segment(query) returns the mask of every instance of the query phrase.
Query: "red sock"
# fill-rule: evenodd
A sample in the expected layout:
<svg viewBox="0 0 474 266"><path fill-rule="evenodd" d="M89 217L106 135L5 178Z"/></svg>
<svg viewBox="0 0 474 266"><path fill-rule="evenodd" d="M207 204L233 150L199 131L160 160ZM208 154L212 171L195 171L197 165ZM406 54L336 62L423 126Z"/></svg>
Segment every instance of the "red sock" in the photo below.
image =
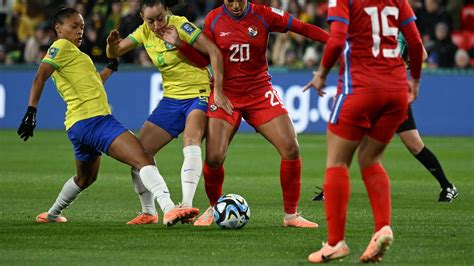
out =
<svg viewBox="0 0 474 266"><path fill-rule="evenodd" d="M222 190L224 179L224 169L223 165L216 169L211 168L205 163L204 162L203 172L205 184L205 190L209 200L211 206L215 206L214 205L222 194Z"/></svg>
<svg viewBox="0 0 474 266"><path fill-rule="evenodd" d="M388 175L383 167L380 163L376 163L362 170L362 175L363 179L370 201L375 223L375 232L379 230L386 225L390 225L391 215L390 183Z"/></svg>
<svg viewBox="0 0 474 266"><path fill-rule="evenodd" d="M280 181L282 189L283 197L283 201L284 209L285 213L290 214L296 213L300 196L301 178L301 159L299 158L295 160L281 160L280 169Z"/></svg>
<svg viewBox="0 0 474 266"><path fill-rule="evenodd" d="M331 167L326 169L326 175L323 189L324 193L324 203L328 228L328 244L332 246L336 245L339 241L344 240L345 236L346 219L348 202L349 200L350 190L349 173L347 167Z"/></svg>

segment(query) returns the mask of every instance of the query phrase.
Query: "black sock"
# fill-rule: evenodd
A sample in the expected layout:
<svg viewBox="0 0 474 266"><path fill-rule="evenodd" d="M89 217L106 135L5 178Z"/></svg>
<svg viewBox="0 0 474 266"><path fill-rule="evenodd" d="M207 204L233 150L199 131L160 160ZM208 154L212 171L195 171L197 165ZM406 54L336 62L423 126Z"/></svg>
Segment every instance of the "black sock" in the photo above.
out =
<svg viewBox="0 0 474 266"><path fill-rule="evenodd" d="M436 156L425 146L424 146L422 150L416 155L413 156L420 162L420 163L424 165L427 170L436 178L442 188L451 187L452 187L452 184L448 181L440 164Z"/></svg>

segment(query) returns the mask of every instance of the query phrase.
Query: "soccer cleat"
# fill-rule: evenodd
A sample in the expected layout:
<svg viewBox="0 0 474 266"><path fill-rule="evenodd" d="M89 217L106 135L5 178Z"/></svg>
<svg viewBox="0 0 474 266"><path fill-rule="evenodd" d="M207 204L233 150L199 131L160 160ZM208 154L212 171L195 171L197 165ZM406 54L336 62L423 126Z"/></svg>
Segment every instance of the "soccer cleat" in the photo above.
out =
<svg viewBox="0 0 474 266"><path fill-rule="evenodd" d="M66 223L67 221L66 217L60 216L55 217L50 215L46 212L43 212L36 217L36 222L39 223Z"/></svg>
<svg viewBox="0 0 474 266"><path fill-rule="evenodd" d="M214 219L213 207L209 207L194 223L194 226L209 226L213 223Z"/></svg>
<svg viewBox="0 0 474 266"><path fill-rule="evenodd" d="M320 192L315 192L315 195L312 200L315 201L324 201L324 190L320 187L316 186L316 188L320 190Z"/></svg>
<svg viewBox="0 0 474 266"><path fill-rule="evenodd" d="M128 222L126 223L129 225L140 225L149 224L153 224L157 223L158 219L158 216L156 212L155 215L153 215L146 213L141 213L136 217Z"/></svg>
<svg viewBox="0 0 474 266"><path fill-rule="evenodd" d="M175 206L173 209L168 212L164 214L163 220L163 224L166 226L170 227L180 221L184 223L186 223L189 219L193 219L195 217L199 214L199 209L190 207L185 207L180 204L180 205Z"/></svg>
<svg viewBox="0 0 474 266"><path fill-rule="evenodd" d="M284 218L283 221L283 226L285 227L289 227L308 228L317 228L319 224L309 221L301 216L299 213L295 213L297 214L292 218L288 218L290 219Z"/></svg>
<svg viewBox="0 0 474 266"><path fill-rule="evenodd" d="M374 234L368 246L360 258L360 261L365 263L370 262L380 262L386 250L388 250L394 239L393 237L393 233L389 225L383 227L378 231Z"/></svg>
<svg viewBox="0 0 474 266"><path fill-rule="evenodd" d="M442 188L440 193L439 196L438 202L451 202L458 196L458 192L455 186L453 184L452 187L448 187Z"/></svg>
<svg viewBox="0 0 474 266"><path fill-rule="evenodd" d="M308 257L308 261L312 263L322 263L342 258L347 256L350 254L350 250L344 240L340 240L335 246L331 246L327 243L323 243L323 247L318 251L310 254Z"/></svg>

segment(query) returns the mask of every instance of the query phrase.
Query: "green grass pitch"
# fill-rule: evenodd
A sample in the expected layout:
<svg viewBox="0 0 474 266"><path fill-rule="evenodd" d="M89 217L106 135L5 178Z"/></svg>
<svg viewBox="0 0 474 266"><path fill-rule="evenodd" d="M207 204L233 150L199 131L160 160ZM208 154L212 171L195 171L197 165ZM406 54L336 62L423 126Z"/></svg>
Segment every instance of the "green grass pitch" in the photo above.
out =
<svg viewBox="0 0 474 266"><path fill-rule="evenodd" d="M282 202L279 181L279 157L273 147L257 134L238 134L231 145L225 166L226 172L224 193L236 193L246 197L252 212L249 224L241 230L220 230L214 225L208 228L199 228L179 224L172 228L166 228L161 224L142 226L128 226L124 224L139 212L139 202L133 190L128 167L104 155L98 181L81 195L63 214L71 221L66 224L35 224L34 219L38 213L48 210L65 181L75 173L72 147L64 131L38 131L26 144L18 138L13 130L1 130L0 138L0 265L104 264L137 265L141 264L172 265L180 264L185 265L296 265L305 264L308 254L320 248L327 235L323 203L311 201L316 185L322 185L325 162L325 136L311 135L299 135L303 168L300 210L304 216L321 224L318 229L282 228ZM439 190L437 182L407 151L396 136L385 155L384 164L391 177L392 191L392 218L395 242L384 258L384 264L402 265L415 264L473 265L474 224L474 138L425 137L425 144L438 155L448 176L459 189L460 196L451 204L436 203ZM373 229L372 215L357 165L351 167L351 191L346 240L353 253L340 263L355 264L368 243ZM170 143L157 157L158 166L168 184L175 202L181 201L181 193L179 173L182 161L181 139ZM208 207L202 181L196 193L194 204L203 211Z"/></svg>

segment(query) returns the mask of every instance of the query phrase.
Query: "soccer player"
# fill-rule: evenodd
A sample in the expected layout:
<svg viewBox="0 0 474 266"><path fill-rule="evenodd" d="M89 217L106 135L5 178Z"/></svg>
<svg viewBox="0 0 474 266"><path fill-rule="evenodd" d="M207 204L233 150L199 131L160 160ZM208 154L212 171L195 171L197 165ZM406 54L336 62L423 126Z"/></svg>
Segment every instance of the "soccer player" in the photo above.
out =
<svg viewBox="0 0 474 266"><path fill-rule="evenodd" d="M289 30L303 35L317 41L326 42L328 34L320 28L309 24L303 23L284 11L260 5L254 5L245 0L226 0L223 5L211 11L205 19L204 32L220 49L224 58L224 83L223 90L215 85L210 97L208 114L209 120L206 143L206 157L203 170L205 182L205 188L211 207L221 195L224 178L224 162L229 145L243 118L277 149L281 157L280 172L280 178L283 195L284 214L283 225L289 227L298 227L313 228L319 226L315 223L307 220L297 212L300 195L301 163L296 133L287 111L270 81L271 77L268 73L268 64L265 56L269 32L285 32ZM212 209L210 206L193 225L200 226L209 226L213 221Z"/></svg>
<svg viewBox="0 0 474 266"><path fill-rule="evenodd" d="M326 176L324 185L326 218L328 226L328 240L320 250L309 255L308 260L314 263L321 263L347 256L350 252L345 240L345 224L350 190L348 169L354 154L358 148L358 162L366 189L368 193L375 224L374 233L367 248L359 259L363 262L376 262L381 260L384 253L393 240L393 233L390 226L391 220L391 204L389 178L381 162L384 151L401 122L406 119L408 103L417 97L421 72L423 45L414 21L416 17L406 0L389 0L385 1L369 0L364 1L330 0L328 4L328 19L330 23L330 36L325 49L319 71L315 72L313 79L304 89L314 87L320 96L325 94L323 90L328 72L342 54L338 91L328 125L327 136L327 149ZM408 42L408 50L411 61L411 80L407 82L406 74L403 61L399 54L397 38L400 29Z"/></svg>
<svg viewBox="0 0 474 266"><path fill-rule="evenodd" d="M145 122L140 132L139 139L147 153L154 156L166 145L184 131L183 144L183 151L184 159L181 170L182 198L181 206L192 207L193 200L202 170L201 143L206 130L207 122L206 112L208 107L208 99L210 92L210 75L207 68L198 68L183 56L183 50L195 48L210 57L214 80L214 86L216 90L222 90L222 56L218 48L194 25L184 17L172 15L168 9L175 5L169 1L153 0L143 2L141 12L144 23L126 38L120 41L118 32L114 30L109 35L107 41L107 56L113 58L118 57L139 45L143 45L155 66L159 69L163 79L164 97ZM142 213L127 224L145 224L154 223L158 220L152 193L142 185L138 169L132 168L132 177L134 188L139 197L142 207Z"/></svg>
<svg viewBox="0 0 474 266"><path fill-rule="evenodd" d="M33 131L36 125L36 114L38 103L44 87L45 82L51 75L60 95L67 104L65 126L69 137L74 147L76 162L77 173L66 182L56 200L48 212L40 213L35 220L40 223L58 222L63 224L68 220L60 213L78 197L81 192L96 181L102 152L139 170L139 175L143 184L153 195L153 199L156 199L164 213L163 223L169 227L180 221L185 221L197 215L200 211L195 208L176 206L171 199L166 183L155 165L153 158L145 152L137 138L112 116L103 84L117 66L110 66L99 74L89 56L81 52L78 48L82 44L84 29L84 19L74 8L63 8L54 15L53 26L58 38L51 46L39 67L32 85L27 111L17 132L24 141L33 136Z"/></svg>

